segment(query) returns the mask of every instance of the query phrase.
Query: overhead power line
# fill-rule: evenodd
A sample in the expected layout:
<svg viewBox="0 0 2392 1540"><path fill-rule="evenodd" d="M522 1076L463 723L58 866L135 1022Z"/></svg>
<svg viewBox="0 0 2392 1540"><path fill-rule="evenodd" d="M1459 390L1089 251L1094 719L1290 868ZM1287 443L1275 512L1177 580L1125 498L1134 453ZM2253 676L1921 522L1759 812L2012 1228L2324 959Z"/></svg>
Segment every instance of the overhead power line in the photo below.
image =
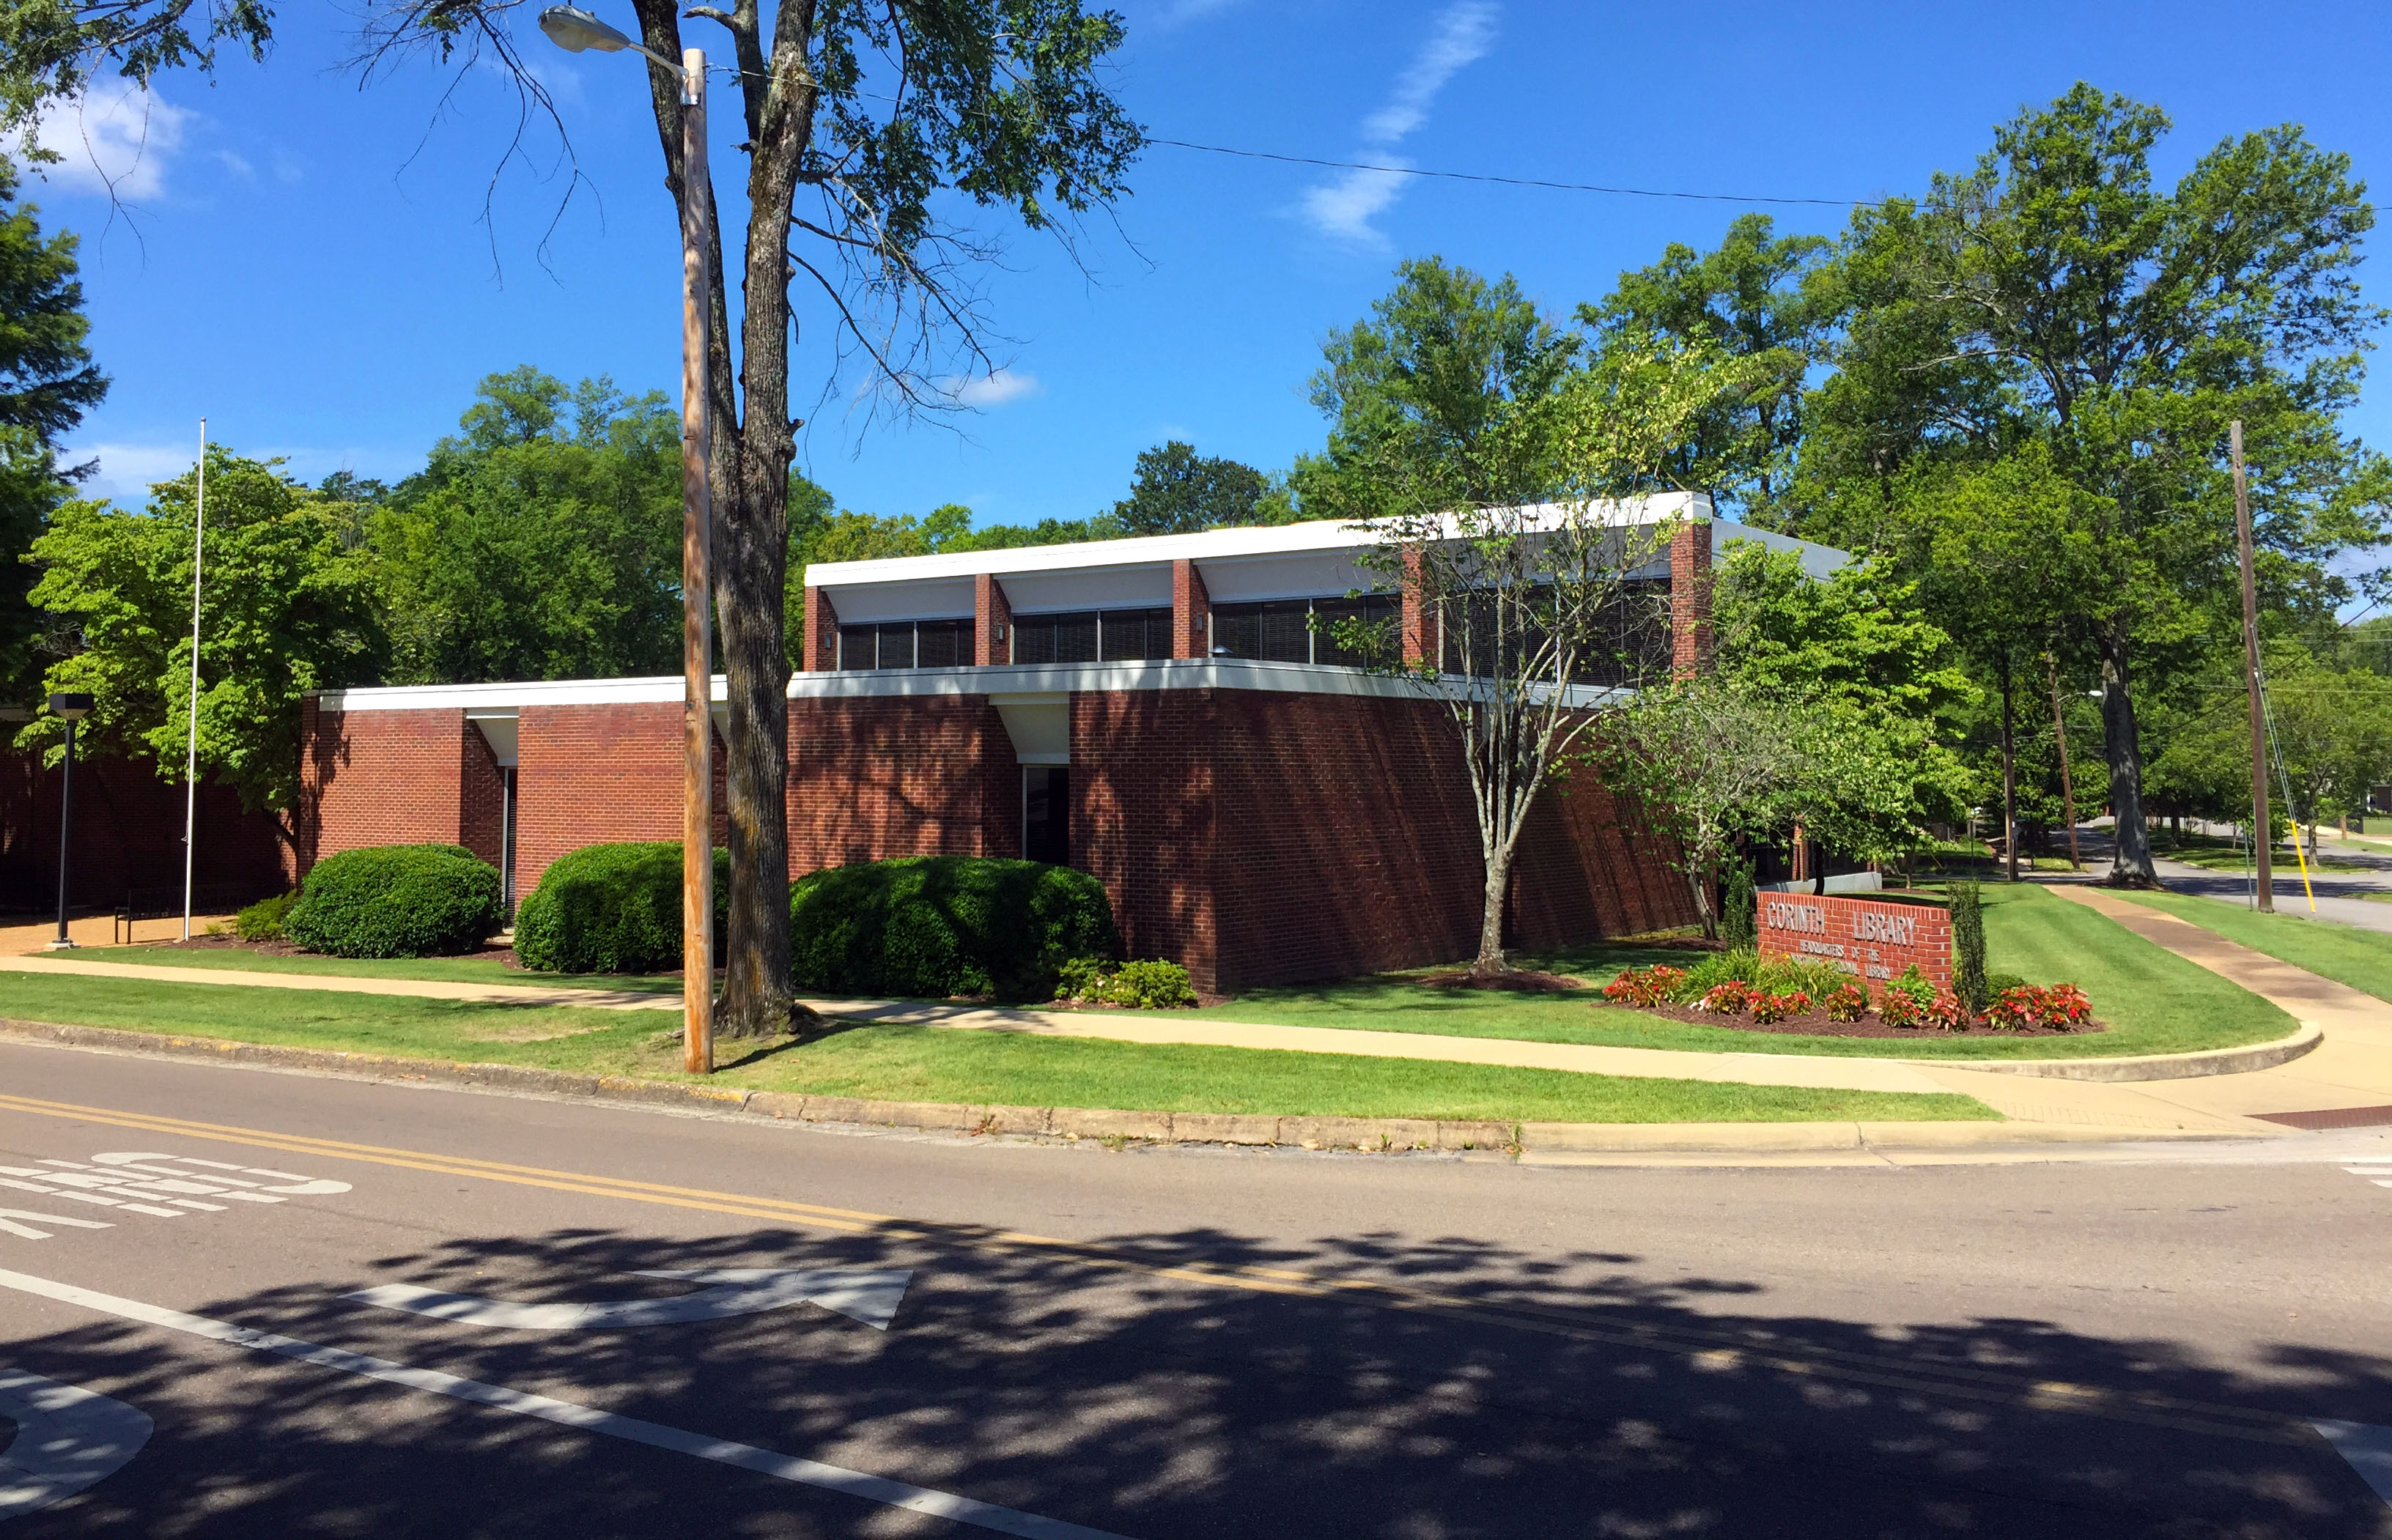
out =
<svg viewBox="0 0 2392 1540"><path fill-rule="evenodd" d="M1196 143L1151 136L1145 143L1216 154L1333 169L1366 171L1429 178L1457 180L1535 188L1648 198L1756 204L1800 205L1848 208L1861 206L1865 201L1758 195L1749 196L1571 183L1501 175L1346 162Z"/></svg>

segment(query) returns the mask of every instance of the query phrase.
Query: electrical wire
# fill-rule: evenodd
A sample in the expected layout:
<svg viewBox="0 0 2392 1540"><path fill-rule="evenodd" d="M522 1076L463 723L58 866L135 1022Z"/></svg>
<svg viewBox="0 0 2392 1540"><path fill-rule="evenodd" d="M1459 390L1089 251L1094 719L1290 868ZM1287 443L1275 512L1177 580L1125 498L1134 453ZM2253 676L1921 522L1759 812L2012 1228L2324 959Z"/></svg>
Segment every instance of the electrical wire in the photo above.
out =
<svg viewBox="0 0 2392 1540"><path fill-rule="evenodd" d="M1214 154L1332 169L1353 170L1534 188L1671 200L1850 208L1864 206L1866 201L1762 195L1736 195L1572 183L1502 175L1341 161L1203 144L1162 137L1148 137L1145 143Z"/></svg>

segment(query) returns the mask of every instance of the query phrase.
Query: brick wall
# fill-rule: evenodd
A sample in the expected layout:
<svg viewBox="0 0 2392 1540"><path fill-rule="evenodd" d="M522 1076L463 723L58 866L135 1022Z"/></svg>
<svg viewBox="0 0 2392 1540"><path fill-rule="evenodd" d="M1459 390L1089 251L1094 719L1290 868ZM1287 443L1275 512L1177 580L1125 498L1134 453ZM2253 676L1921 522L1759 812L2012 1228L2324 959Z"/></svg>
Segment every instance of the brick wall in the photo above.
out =
<svg viewBox="0 0 2392 1540"><path fill-rule="evenodd" d="M1874 900L1840 895L1764 892L1758 895L1759 947L1763 953L1832 963L1873 983L1894 977L1913 964L1938 989L1949 989L1952 977L1950 918L1942 906Z"/></svg>
<svg viewBox="0 0 2392 1540"><path fill-rule="evenodd" d="M1013 854L1018 847L1019 787L1013 750L999 716L984 696L806 698L790 702L789 858L792 876L834 865L913 854ZM1004 795L1008 783L1013 787L1009 811Z"/></svg>
<svg viewBox="0 0 2392 1540"><path fill-rule="evenodd" d="M1668 864L1673 851L1650 832L1632 800L1616 796L1593 770L1581 769L1551 783L1533 807L1516 849L1511 891L1512 939L1532 951L1566 945L1598 937L1637 934L1697 923L1693 899L1683 877Z"/></svg>
<svg viewBox="0 0 2392 1540"><path fill-rule="evenodd" d="M1187 965L1198 987L1209 992L1224 987L1216 913L1219 816L1216 797L1219 692L1205 690L1075 693L1071 700L1071 844L1074 864L1096 874L1107 889L1129 957L1164 957Z"/></svg>
<svg viewBox="0 0 2392 1540"><path fill-rule="evenodd" d="M1681 679L1707 671L1714 651L1711 617L1712 561L1711 527L1708 522L1687 521L1673 532L1670 547L1671 628L1673 674Z"/></svg>
<svg viewBox="0 0 2392 1540"><path fill-rule="evenodd" d="M985 573L975 576L974 663L980 666L1010 663L1012 616L1008 599L999 579Z"/></svg>
<svg viewBox="0 0 2392 1540"><path fill-rule="evenodd" d="M524 706L517 723L517 893L528 895L555 859L588 845L629 841L678 841L682 837L682 796L683 770L681 703L666 702L604 705ZM723 748L718 733L713 751L713 840L719 846L728 838Z"/></svg>
<svg viewBox="0 0 2392 1540"><path fill-rule="evenodd" d="M808 586L804 588L804 608L800 666L802 671L812 672L835 669L838 659L838 617L834 607L818 588Z"/></svg>
<svg viewBox="0 0 2392 1540"><path fill-rule="evenodd" d="M502 770L482 731L469 723L463 738L460 770L460 831L457 842L494 866L501 866L504 859L505 789Z"/></svg>
<svg viewBox="0 0 2392 1540"><path fill-rule="evenodd" d="M161 779L152 762L90 751L88 741L79 744L73 780L69 901L74 908L113 906L129 888L178 888L184 877L185 786ZM42 766L36 754L0 749L0 911L48 912L56 901L62 771ZM287 883L288 856L274 813L246 811L230 787L202 783L197 803L193 881L198 886L234 886L266 897Z"/></svg>
<svg viewBox="0 0 2392 1540"><path fill-rule="evenodd" d="M1210 620L1211 600L1200 570L1192 560L1179 559L1173 563L1173 615L1170 656L1176 659L1203 658L1210 655L1211 639Z"/></svg>
<svg viewBox="0 0 2392 1540"><path fill-rule="evenodd" d="M319 713L311 702L305 724L302 779L306 813L302 852L306 864L346 849L405 843L463 843L463 785L471 738L479 741L478 730L469 729L462 708Z"/></svg>

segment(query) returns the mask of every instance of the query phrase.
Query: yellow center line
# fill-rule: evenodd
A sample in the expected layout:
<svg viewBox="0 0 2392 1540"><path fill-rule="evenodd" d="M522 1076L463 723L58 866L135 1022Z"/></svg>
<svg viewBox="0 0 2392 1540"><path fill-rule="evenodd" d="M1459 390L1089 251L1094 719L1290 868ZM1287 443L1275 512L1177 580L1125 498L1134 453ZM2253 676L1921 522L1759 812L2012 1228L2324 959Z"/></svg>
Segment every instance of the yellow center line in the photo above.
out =
<svg viewBox="0 0 2392 1540"><path fill-rule="evenodd" d="M1164 1262L1064 1239L1009 1231L988 1233L854 1210L363 1144L0 1094L1 1110L514 1184L973 1250L1032 1251L1158 1278L1263 1294L1331 1300L1678 1356L1716 1373L1755 1368L1835 1378L1888 1389L2011 1404L2268 1443L2312 1444L2318 1436L2306 1420L2268 1412L2137 1391L2115 1391L1956 1365L1900 1363L1837 1350L1804 1348L1770 1351L1730 1332L1646 1326L1596 1326L1578 1313L1424 1291L1369 1280L1196 1259Z"/></svg>

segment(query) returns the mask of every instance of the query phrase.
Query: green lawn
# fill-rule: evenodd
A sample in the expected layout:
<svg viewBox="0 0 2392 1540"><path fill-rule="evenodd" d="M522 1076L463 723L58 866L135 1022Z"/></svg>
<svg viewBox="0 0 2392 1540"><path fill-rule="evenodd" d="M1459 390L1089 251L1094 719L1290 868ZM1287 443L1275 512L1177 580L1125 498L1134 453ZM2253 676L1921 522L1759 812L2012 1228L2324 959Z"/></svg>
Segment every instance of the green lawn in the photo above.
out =
<svg viewBox="0 0 2392 1540"><path fill-rule="evenodd" d="M1210 1047L1164 1046L904 1026L867 1026L761 1052L718 1073L715 1084L894 1100L1232 1113L1611 1122L1982 1119L1999 1116L1970 1097L1751 1086ZM12 974L0 977L0 1014L18 1018L416 1057L514 1064L680 1081L676 1035L651 1015L558 1007L516 1007L296 990L262 991L230 987Z"/></svg>
<svg viewBox="0 0 2392 1540"><path fill-rule="evenodd" d="M2192 895L2127 891L2117 896L2172 913L2246 947L2388 1001L2392 1001L2392 935L2310 916L2292 899L2290 908L2281 898L2279 912L2264 915L2236 904Z"/></svg>
<svg viewBox="0 0 2392 1540"><path fill-rule="evenodd" d="M74 961L432 980L458 982L618 990L647 990L677 993L682 988L681 975L588 975L547 974L508 965L503 960L482 957L356 960L313 954L276 955L232 948L181 948L171 946L128 946L82 949L72 954Z"/></svg>
<svg viewBox="0 0 2392 1540"><path fill-rule="evenodd" d="M1197 1015L1253 1022L1705 1051L1948 1058L2102 1056L2189 1051L2266 1041L2295 1031L2296 1023L2278 1007L2137 936L2096 912L2034 886L1985 885L1983 891L1990 968L2043 982L2073 981L2084 989L2111 1030L2079 1037L1915 1039L1906 1041L1775 1034L1683 1024L1611 1007L1582 995L1520 995L1429 988L1415 975L1389 975L1329 984L1260 989ZM1689 960L1685 952L1632 944L1590 947L1535 960L1536 965L1603 982L1625 966Z"/></svg>
<svg viewBox="0 0 2392 1540"><path fill-rule="evenodd" d="M2179 837L2154 830L2153 848L2155 855L2216 872L2243 872L2251 862L2249 853L2227 840L2211 836L2188 835ZM2311 872L2355 873L2376 870L2368 864L2342 859L2327 849L2311 858L2304 851L2298 860L2289 845L2276 848L2273 856L2275 870L2281 874L2297 874L2304 858Z"/></svg>

